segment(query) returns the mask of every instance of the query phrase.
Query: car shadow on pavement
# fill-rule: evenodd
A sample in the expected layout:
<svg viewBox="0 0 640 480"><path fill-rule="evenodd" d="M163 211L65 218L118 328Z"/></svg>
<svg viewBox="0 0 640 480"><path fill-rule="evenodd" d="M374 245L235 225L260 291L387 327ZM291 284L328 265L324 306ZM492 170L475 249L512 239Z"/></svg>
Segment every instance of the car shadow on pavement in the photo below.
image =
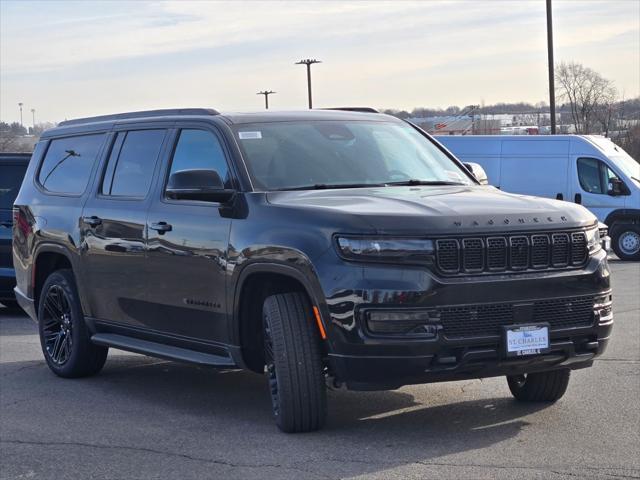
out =
<svg viewBox="0 0 640 480"><path fill-rule="evenodd" d="M4 358L0 366L0 380L3 385L0 405L6 438L15 440L14 435L47 439L64 433L65 439L84 439L88 431L95 432L95 443L102 444L105 437L112 443L127 445L138 432L151 432L137 440L139 448L160 449L174 455L190 454L212 461L238 461L235 451L223 452L215 448L214 439L240 443L257 458L272 456L272 461L318 475L324 462L336 462L340 471L347 475L366 474L413 463L428 463L446 455L485 448L516 436L529 424L526 417L548 406L520 404L511 399L505 389L487 394L486 388L496 388L496 383L483 387L478 381L426 385L393 391L367 392L332 390L328 391L329 415L324 431L290 436L279 432L272 421L266 378L253 373L193 366L112 350L103 371L94 377L71 380L58 378L49 371L42 359L12 362ZM25 327L29 319L12 318L1 335L35 335L35 326ZM53 404L65 406L52 424L49 406ZM294 448L304 455L292 457L288 452ZM49 424L46 434L40 430L43 421Z"/></svg>

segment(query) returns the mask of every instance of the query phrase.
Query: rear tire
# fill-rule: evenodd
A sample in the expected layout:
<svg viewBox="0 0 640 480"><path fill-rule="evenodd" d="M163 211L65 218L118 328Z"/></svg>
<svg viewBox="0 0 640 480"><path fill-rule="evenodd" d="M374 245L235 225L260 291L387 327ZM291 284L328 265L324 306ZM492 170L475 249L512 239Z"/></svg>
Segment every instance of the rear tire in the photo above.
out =
<svg viewBox="0 0 640 480"><path fill-rule="evenodd" d="M611 238L612 248L616 254L621 260L634 261L640 260L640 225L629 223L614 223L611 229Z"/></svg>
<svg viewBox="0 0 640 480"><path fill-rule="evenodd" d="M94 375L101 370L106 360L108 348L93 344L90 339L90 334L87 328L78 295L74 277L72 271L67 269L56 271L49 275L42 288L39 300L38 319L40 338L43 353L48 366L58 377L73 378Z"/></svg>
<svg viewBox="0 0 640 480"><path fill-rule="evenodd" d="M276 423L280 430L289 433L307 432L320 429L324 424L326 417L326 391L320 347L320 337L313 321L311 305L303 293L287 293L270 296L265 300L263 308L263 324L266 370L269 383L273 412Z"/></svg>
<svg viewBox="0 0 640 480"><path fill-rule="evenodd" d="M570 380L570 369L563 369L546 372L535 373L512 376L507 376L508 385L512 394L518 401L527 402L554 402L560 399L566 391Z"/></svg>

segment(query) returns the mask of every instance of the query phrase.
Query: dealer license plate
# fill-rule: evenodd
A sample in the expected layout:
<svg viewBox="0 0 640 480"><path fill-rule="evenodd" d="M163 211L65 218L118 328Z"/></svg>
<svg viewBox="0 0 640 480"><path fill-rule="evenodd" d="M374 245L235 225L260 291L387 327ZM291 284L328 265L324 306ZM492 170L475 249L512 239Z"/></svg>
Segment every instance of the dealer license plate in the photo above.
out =
<svg viewBox="0 0 640 480"><path fill-rule="evenodd" d="M548 325L519 325L513 326L505 327L505 344L507 357L532 355L546 353L549 349L549 329Z"/></svg>

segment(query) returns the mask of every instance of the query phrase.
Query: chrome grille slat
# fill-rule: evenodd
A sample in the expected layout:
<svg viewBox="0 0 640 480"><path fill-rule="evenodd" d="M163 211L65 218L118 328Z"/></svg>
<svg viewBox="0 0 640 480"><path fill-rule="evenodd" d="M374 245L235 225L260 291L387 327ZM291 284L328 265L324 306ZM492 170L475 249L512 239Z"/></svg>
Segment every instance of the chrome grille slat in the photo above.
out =
<svg viewBox="0 0 640 480"><path fill-rule="evenodd" d="M476 236L436 239L436 263L441 272L446 275L459 274L474 274L486 272L500 272L566 268L583 266L588 260L587 240L585 231L574 232L522 233L499 236Z"/></svg>

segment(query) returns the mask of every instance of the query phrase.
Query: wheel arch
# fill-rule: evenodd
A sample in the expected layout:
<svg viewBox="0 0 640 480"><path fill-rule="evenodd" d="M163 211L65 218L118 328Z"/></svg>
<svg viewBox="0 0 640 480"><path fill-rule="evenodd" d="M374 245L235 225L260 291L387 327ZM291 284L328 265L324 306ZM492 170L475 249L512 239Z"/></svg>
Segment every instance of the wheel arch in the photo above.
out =
<svg viewBox="0 0 640 480"><path fill-rule="evenodd" d="M76 285L78 285L77 271L74 267L73 257L66 247L52 243L46 243L40 245L34 254L31 276L31 282L32 294L34 301L34 307L37 314L40 293L43 285L49 275L54 271L65 268L71 269L76 280Z"/></svg>
<svg viewBox="0 0 640 480"><path fill-rule="evenodd" d="M615 223L623 223L640 224L640 209L616 209L608 214L604 222L610 230Z"/></svg>
<svg viewBox="0 0 640 480"><path fill-rule="evenodd" d="M322 298L320 284L316 278L310 279L308 275L298 269L290 265L271 262L256 262L244 267L239 275L234 290L230 332L232 343L240 347L243 366L251 370L260 372L262 349L262 334L261 327L262 303L269 295L294 291L300 291L306 294L312 306L317 307L320 315L320 322L325 325L328 312ZM253 297L250 301L246 299Z"/></svg>

